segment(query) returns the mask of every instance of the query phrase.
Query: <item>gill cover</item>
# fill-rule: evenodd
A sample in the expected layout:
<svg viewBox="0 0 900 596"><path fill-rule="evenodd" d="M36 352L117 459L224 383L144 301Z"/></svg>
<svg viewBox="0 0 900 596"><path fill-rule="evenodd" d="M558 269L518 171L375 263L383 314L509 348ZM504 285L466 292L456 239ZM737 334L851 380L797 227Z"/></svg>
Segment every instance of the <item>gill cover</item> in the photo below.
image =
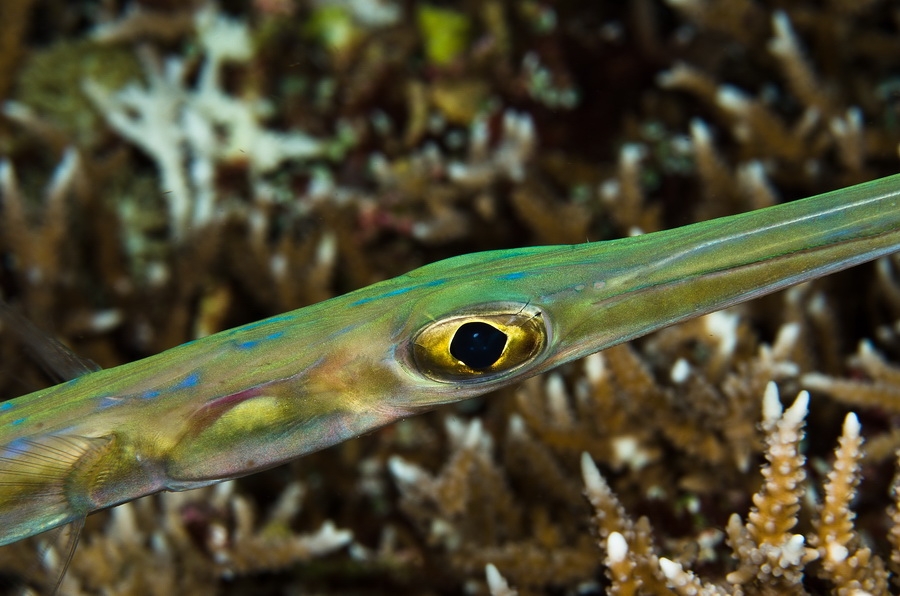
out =
<svg viewBox="0 0 900 596"><path fill-rule="evenodd" d="M515 370L532 361L541 354L548 342L547 322L540 308L518 303L496 303L482 305L447 315L432 322L420 330L413 340L412 358L420 372L433 380L451 382L482 380Z"/></svg>

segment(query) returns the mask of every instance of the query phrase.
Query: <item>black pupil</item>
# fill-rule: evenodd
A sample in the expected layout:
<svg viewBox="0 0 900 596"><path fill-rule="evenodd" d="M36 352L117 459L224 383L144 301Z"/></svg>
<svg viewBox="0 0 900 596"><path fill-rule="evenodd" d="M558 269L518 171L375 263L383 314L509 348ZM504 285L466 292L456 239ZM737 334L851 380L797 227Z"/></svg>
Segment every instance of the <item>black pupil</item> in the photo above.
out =
<svg viewBox="0 0 900 596"><path fill-rule="evenodd" d="M451 355L473 369L477 370L487 368L494 364L500 357L506 344L507 337L505 333L486 323L480 322L470 322L462 325L458 328L450 344L450 351Z"/></svg>

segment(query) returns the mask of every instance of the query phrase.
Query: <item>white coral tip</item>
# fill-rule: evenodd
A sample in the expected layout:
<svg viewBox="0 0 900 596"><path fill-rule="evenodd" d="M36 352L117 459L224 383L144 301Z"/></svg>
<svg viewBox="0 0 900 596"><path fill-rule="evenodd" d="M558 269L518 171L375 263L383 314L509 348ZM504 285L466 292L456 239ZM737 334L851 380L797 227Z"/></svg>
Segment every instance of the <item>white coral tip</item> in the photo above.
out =
<svg viewBox="0 0 900 596"><path fill-rule="evenodd" d="M866 339L862 339L859 343L858 349L860 356L871 356L875 351L870 340Z"/></svg>
<svg viewBox="0 0 900 596"><path fill-rule="evenodd" d="M508 583L498 570L495 565L488 563L485 567L485 573L489 591L492 596L505 596L516 595L515 591L511 589Z"/></svg>
<svg viewBox="0 0 900 596"><path fill-rule="evenodd" d="M779 396L777 385L773 381L769 381L766 386L763 398L763 420L767 422L771 422L776 420L781 417L783 411Z"/></svg>
<svg viewBox="0 0 900 596"><path fill-rule="evenodd" d="M397 482L407 485L414 485L425 477L422 469L415 465L407 462L398 456L392 456L388 461L388 467L391 473Z"/></svg>
<svg viewBox="0 0 900 596"><path fill-rule="evenodd" d="M783 417L785 421L794 426L798 426L805 418L808 412L809 395L808 391L804 390L799 392L793 404L785 413Z"/></svg>
<svg viewBox="0 0 900 596"><path fill-rule="evenodd" d="M603 380L605 373L605 366L603 358L600 353L594 353L585 358L583 362L586 376L591 383L596 384Z"/></svg>
<svg viewBox="0 0 900 596"><path fill-rule="evenodd" d="M707 145L711 144L711 132L709 127L701 118L693 118L690 122L690 129L693 139L696 144Z"/></svg>
<svg viewBox="0 0 900 596"><path fill-rule="evenodd" d="M622 163L628 166L635 166L646 154L646 149L641 145L637 143L627 143L621 147L620 154L620 159Z"/></svg>
<svg viewBox="0 0 900 596"><path fill-rule="evenodd" d="M672 367L670 373L670 377L673 382L677 384L682 384L689 378L691 371L690 364L683 358L679 358Z"/></svg>
<svg viewBox="0 0 900 596"><path fill-rule="evenodd" d="M482 424L480 419L474 419L470 424L463 440L463 448L468 449L474 449L479 443L482 436Z"/></svg>
<svg viewBox="0 0 900 596"><path fill-rule="evenodd" d="M716 97L716 103L725 110L737 112L745 110L749 106L750 101L747 95L737 88L729 85L723 85L717 90Z"/></svg>
<svg viewBox="0 0 900 596"><path fill-rule="evenodd" d="M793 35L793 31L790 20L787 14L781 10L776 10L772 16L772 23L776 36L782 38L791 38Z"/></svg>
<svg viewBox="0 0 900 596"><path fill-rule="evenodd" d="M819 373L808 373L801 376L800 383L806 388L814 390L826 390L832 383L832 379L826 375Z"/></svg>
<svg viewBox="0 0 900 596"><path fill-rule="evenodd" d="M509 426L508 424L509 434L513 437L519 439L526 438L527 436L526 424L522 416L518 414L512 414L509 419Z"/></svg>
<svg viewBox="0 0 900 596"><path fill-rule="evenodd" d="M844 546L838 543L831 543L826 547L826 552L828 560L834 563L840 563L846 560L849 553L848 549Z"/></svg>
<svg viewBox="0 0 900 596"><path fill-rule="evenodd" d="M306 544L311 551L317 554L325 554L339 549L349 544L353 539L353 532L345 529L338 529L332 521L327 520L316 533L307 537Z"/></svg>
<svg viewBox="0 0 900 596"><path fill-rule="evenodd" d="M618 532L611 532L607 540L607 550L609 561L614 564L624 561L628 553L628 545L623 535Z"/></svg>
<svg viewBox="0 0 900 596"><path fill-rule="evenodd" d="M659 561L660 569L664 575L668 580L673 581L679 577L683 572L681 565L673 561L660 556Z"/></svg>
<svg viewBox="0 0 900 596"><path fill-rule="evenodd" d="M506 583L496 566L489 562L485 567L485 572L488 585L492 592L497 588L503 587Z"/></svg>
<svg viewBox="0 0 900 596"><path fill-rule="evenodd" d="M781 326L779 330L775 341L775 345L780 347L783 346L794 346L797 342L799 338L801 330L799 323L788 323ZM760 176L762 177L765 175L761 173Z"/></svg>
<svg viewBox="0 0 900 596"><path fill-rule="evenodd" d="M852 438L858 438L860 434L861 426L858 418L854 412L849 412L845 418L843 426L843 433L845 437Z"/></svg>
<svg viewBox="0 0 900 596"><path fill-rule="evenodd" d="M588 493L602 492L605 484L599 470L591 457L587 452L583 452L581 456L581 469L584 482Z"/></svg>

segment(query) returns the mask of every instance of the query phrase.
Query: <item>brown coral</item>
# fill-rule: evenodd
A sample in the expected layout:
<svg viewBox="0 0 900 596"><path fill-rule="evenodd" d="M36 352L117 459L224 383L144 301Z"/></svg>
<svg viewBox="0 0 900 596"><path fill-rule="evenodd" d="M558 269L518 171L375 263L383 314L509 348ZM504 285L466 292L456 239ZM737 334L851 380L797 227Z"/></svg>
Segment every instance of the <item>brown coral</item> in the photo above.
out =
<svg viewBox="0 0 900 596"><path fill-rule="evenodd" d="M205 3L105 2L87 11L84 3L43 0L27 27L0 18L6 52L0 87L9 90L0 128L4 181L0 189L0 288L14 307L104 367L119 364L217 330L326 298L452 254L538 243L608 239L756 208L896 171L898 143L897 14L890 1L776 2L674 1L463 3L454 12L468 31L449 64L425 60L426 33L405 18L418 7L391 2L229 3L228 23L245 28L253 49L245 61L226 61L211 69L195 13ZM283 590L520 593L649 589L722 592L882 590L879 560L900 571L896 510L886 518L888 480L900 439L895 418L900 299L896 260L884 261L618 347L505 393L399 425L242 482L227 505L189 510L202 535L179 539L165 557L156 538L174 530L160 499L135 504L137 524L125 533L128 510L91 519L69 582L114 594L176 587L207 593L238 593L243 577L293 563L266 576ZM231 152L213 160L197 145L180 146L183 170L189 209L210 204L197 229L182 225L154 163L82 95L86 78L101 80L107 93L151 89L135 55L156 56L158 69L178 62L182 76L168 79L179 106L212 82L217 106L252 114L250 133L307 134L328 146L317 156L259 169L259 145L234 141L229 126L211 127ZM773 378L788 394L805 387L813 392L807 426L807 478L789 489L774 466L761 494L757 473L767 435L757 427L760 395ZM17 396L46 382L4 330L0 338L3 396ZM296 541L329 523L353 531L354 545L331 556L306 559ZM845 431L819 515L810 501L850 405L866 430L866 451ZM592 455L609 489L603 527L581 498L580 453ZM306 487L303 509L278 528L249 518L272 511L297 477ZM760 572L745 559L771 556L790 563L780 577ZM2 568L15 571L33 554L20 543ZM725 580L735 569L730 550L746 552L736 586ZM746 525L731 513L751 511L755 493L761 504ZM851 517L854 492L869 513ZM848 350L868 339L848 364ZM272 557L253 564L262 547ZM27 15L25 1L8 8ZM820 558L803 566L813 547ZM789 507L774 512L776 496Z"/></svg>

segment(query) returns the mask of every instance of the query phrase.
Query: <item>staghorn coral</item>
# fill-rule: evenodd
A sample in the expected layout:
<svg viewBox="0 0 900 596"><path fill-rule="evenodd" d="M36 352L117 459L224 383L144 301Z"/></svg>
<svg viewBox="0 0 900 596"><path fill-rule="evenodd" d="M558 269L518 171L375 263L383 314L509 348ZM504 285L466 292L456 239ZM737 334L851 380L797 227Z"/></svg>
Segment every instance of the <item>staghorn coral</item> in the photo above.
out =
<svg viewBox="0 0 900 596"><path fill-rule="evenodd" d="M16 247L16 254L24 292L29 294L29 299L37 302L41 301L41 292L29 291L33 288L46 287L47 282L60 283L64 277L63 271L65 267L63 246L65 241L67 216L67 199L79 191L79 181L84 175L79 154L74 148L70 148L63 156L45 190L45 201L38 221L26 208L26 204L17 180L14 166L7 160L0 161L0 195L4 206L3 236L7 243ZM36 307L41 311L41 304Z"/></svg>
<svg viewBox="0 0 900 596"><path fill-rule="evenodd" d="M222 3L160 1L80 3L43 0L14 46L21 57L0 73L8 93L0 124L0 155L17 184L0 189L0 288L17 309L104 367L143 356L207 333L328 297L452 254L517 245L606 239L741 211L897 171L897 76L897 11L890 2L760 2L688 1L461 3L452 9L466 32L449 37L449 61L428 59L440 38L415 22L421 3L353 1ZM782 552L796 534L820 557L803 568L800 587L754 572L741 590L878 590L882 580L841 570L843 547L847 561L885 561L894 575L900 568L897 543L896 499L887 490L900 438L894 414L900 297L895 258L827 279L608 351L510 392L403 423L283 468L237 482L237 494L261 518L298 477L307 491L289 534L306 535L329 522L354 532L350 547L273 572L245 566L231 579L211 554L266 538L259 523L236 535L240 506L194 507L191 516L225 542L196 539L170 560L155 550L154 535L169 529L160 500L134 504L138 528L91 518L72 580L87 593L144 593L179 586L205 593L242 593L262 582L273 591L419 593L595 593L636 590L636 577L666 592L673 573L714 592L734 593L731 537L751 554L762 550L735 513L752 510L766 436L756 427L764 386L774 378L785 393L812 390L805 451L809 463L796 526L779 534ZM154 157L109 120L122 105L99 107L82 93L91 80L102 84L110 102L129 84L144 99L164 86L177 105L196 112L193 124L227 142L212 147L171 134L159 151L177 156L188 209L204 227L181 226ZM813 486L829 486L827 461L849 406L858 411L867 451L835 479L834 521L818 525ZM46 382L4 328L0 333L0 388L16 396ZM603 539L582 496L579 456L588 451L622 510L609 512ZM317 138L335 150L259 168L257 141L268 136ZM210 60L208 33L224 22L244 33L242 60ZM35 559L29 543L14 547L0 570L11 574ZM159 87L165 63L180 64L182 74ZM413 486L392 473L397 461L416 473ZM65 188L48 185L55 171L72 171ZM233 114L255 134L229 134ZM850 462L854 438L848 444L834 459ZM847 360L863 338L872 350ZM859 515L847 526L854 492ZM484 570L491 562L507 583Z"/></svg>
<svg viewBox="0 0 900 596"><path fill-rule="evenodd" d="M506 581L494 565L488 564L486 567L486 576L491 596L517 596L517 591L511 589Z"/></svg>
<svg viewBox="0 0 900 596"><path fill-rule="evenodd" d="M736 517L731 516L727 529L730 544L739 561L738 569L727 576L728 582L750 588L746 584L755 583L767 591L802 593L803 567L819 555L806 547L804 536L790 532L798 523L799 502L803 492L805 458L798 451L803 435L801 428L808 410L809 394L801 391L791 408L783 412L775 384L770 384L763 399L763 429L768 435L766 455L769 464L762 468L764 483L760 491L755 494L746 525L742 526Z"/></svg>
<svg viewBox="0 0 900 596"><path fill-rule="evenodd" d="M860 423L853 413L847 415L835 454L835 461L828 475L824 500L814 524L816 533L811 537L810 543L814 546L819 545L819 557L822 562L821 576L841 587L837 590L838 594L850 594L861 590L872 594L887 593L886 574L882 560L878 557L872 557L871 549L860 544L861 540L853 528L854 513L848 508L860 483L859 461L861 457Z"/></svg>
<svg viewBox="0 0 900 596"><path fill-rule="evenodd" d="M600 545L605 542L607 551L606 562L611 583L610 592L621 594L636 593L639 589L648 592L665 590L664 578L658 571L659 562L648 519L644 516L636 522L632 522L606 482L587 453L583 453L581 459L581 467L585 485L585 493L595 512L595 521Z"/></svg>
<svg viewBox="0 0 900 596"><path fill-rule="evenodd" d="M810 397L804 391L783 415L775 384L768 383L763 401L764 420L761 429L767 436L765 453L768 463L762 470L765 481L754 497L746 524L733 514L727 525L728 542L737 560L736 568L707 584L671 559L659 560L661 548L654 539L649 517L633 522L588 455L582 455L582 468L588 499L594 509L598 542L609 545L605 560L609 569L610 593L668 593L667 582L680 593L739 593L743 594L804 593L805 570L818 559L832 558L813 568L841 594L860 589L883 594L886 575L880 558L860 543L849 508L858 484L859 430L854 416L848 417L813 530L796 533L799 520L807 486L804 459L799 449ZM507 488L496 489L491 504L474 502L459 474L471 474L468 486L501 473L489 463L492 447L479 426L470 426L465 439L437 477L397 459L391 464L404 496L403 508L431 538L449 548L446 564L457 566L469 564L456 558L459 552L482 542L483 523L460 514L506 507L508 512L518 512L514 504L508 505ZM530 398L546 404L540 415L511 414L508 429L507 472L514 481L526 468L532 476L528 485L546 500L573 505L570 485L563 462L579 447L592 445L577 438L597 430L576 426L560 376L551 376L543 393ZM567 577L578 565L573 553L556 547L552 560L542 560L529 553L546 545L524 546L512 541L504 547L494 546L467 552L468 558L493 563L517 588L540 592ZM526 421L542 424L540 431L554 427L560 432L541 443L530 437ZM699 560L702 527L695 530L694 546L678 553L686 561ZM644 479L660 473L644 461L630 460ZM643 392L632 387L631 397L653 400L648 390L660 391L653 381L647 381ZM588 363L588 378L603 377L596 355ZM465 469L477 452L482 462L478 470ZM690 490L711 491L710 486L683 482ZM463 434L454 421L447 431L456 438ZM528 515L518 523L539 524L541 519ZM615 464L617 454L600 454L601 459ZM603 393L599 403L613 402L609 393ZM640 368L633 355L627 370ZM673 549L677 543L669 537L665 548ZM519 402L520 407L533 409L529 400ZM605 421L616 429L616 419ZM577 420L592 420L583 413ZM684 458L696 467L697 459ZM661 491L660 483L649 491ZM541 585L539 576L551 583ZM557 435L571 438L564 443ZM768 359L765 351L757 359ZM499 540L495 533L489 542Z"/></svg>
<svg viewBox="0 0 900 596"><path fill-rule="evenodd" d="M304 492L303 485L295 483L286 487L272 507L265 523L259 523L254 508L245 497L235 493L234 482L226 482L215 487L187 493L166 493L155 499L147 499L114 508L109 514L102 535L84 540L60 588L61 593L75 596L102 591L119 594L165 594L180 593L203 594L215 593L214 582L216 578L228 578L281 569L330 554L352 543L352 533L325 522L316 532L299 534L291 530L291 522L300 510ZM46 579L56 577L55 568L59 563L55 544L50 544L43 562L45 569L35 570L39 577L26 579L39 589Z"/></svg>
<svg viewBox="0 0 900 596"><path fill-rule="evenodd" d="M888 364L877 352L869 341L860 341L857 353L851 360L851 364L863 372L871 381L837 379L818 373L809 373L800 378L803 385L813 390L825 393L834 398L851 405L877 407L889 410L896 410L900 405L898 383L900 383L900 369L895 365Z"/></svg>
<svg viewBox="0 0 900 596"><path fill-rule="evenodd" d="M221 89L221 70L229 62L248 61L252 52L248 29L243 23L231 20L211 9L197 11L196 24L198 39L206 54L195 90L185 87L186 66L182 60L170 59L160 66L152 56L143 57L150 86L144 87L132 83L120 90L111 91L91 80L84 81L85 91L113 128L153 157L158 167L161 184L167 199L171 232L175 242L182 241L190 228L203 229L216 214L213 180L217 162L247 161L250 175L255 176L269 172L285 160L320 156L328 151L326 144L303 133L276 133L262 129L260 120L266 109L251 102L236 100Z"/></svg>
<svg viewBox="0 0 900 596"><path fill-rule="evenodd" d="M858 484L859 424L853 414L848 415L826 489L825 501L819 508L818 517L813 523L816 531L807 537L789 532L796 526L804 487L803 456L799 454L803 420L807 413L808 395L802 391L791 408L782 413L775 384L769 384L763 402L764 418L762 426L768 435L766 455L769 462L762 470L765 482L753 498L754 505L745 525L735 513L730 517L727 528L729 544L737 561L737 568L725 577L725 583L705 582L678 562L668 558L657 558L658 547L645 548L645 537L635 534L630 541L619 531L609 531L610 524L630 531L631 522L588 455L583 454L582 465L587 495L597 514L600 543L606 538L607 563L611 582L610 593L632 594L639 590L648 594L669 594L669 587L679 594L806 594L803 584L804 569L814 560L823 559L818 575L832 583L836 594L887 594L884 563L866 547L858 547L859 539L853 526L853 515L849 508ZM659 585L660 572L669 586ZM818 551L804 545L808 542L819 547Z"/></svg>

